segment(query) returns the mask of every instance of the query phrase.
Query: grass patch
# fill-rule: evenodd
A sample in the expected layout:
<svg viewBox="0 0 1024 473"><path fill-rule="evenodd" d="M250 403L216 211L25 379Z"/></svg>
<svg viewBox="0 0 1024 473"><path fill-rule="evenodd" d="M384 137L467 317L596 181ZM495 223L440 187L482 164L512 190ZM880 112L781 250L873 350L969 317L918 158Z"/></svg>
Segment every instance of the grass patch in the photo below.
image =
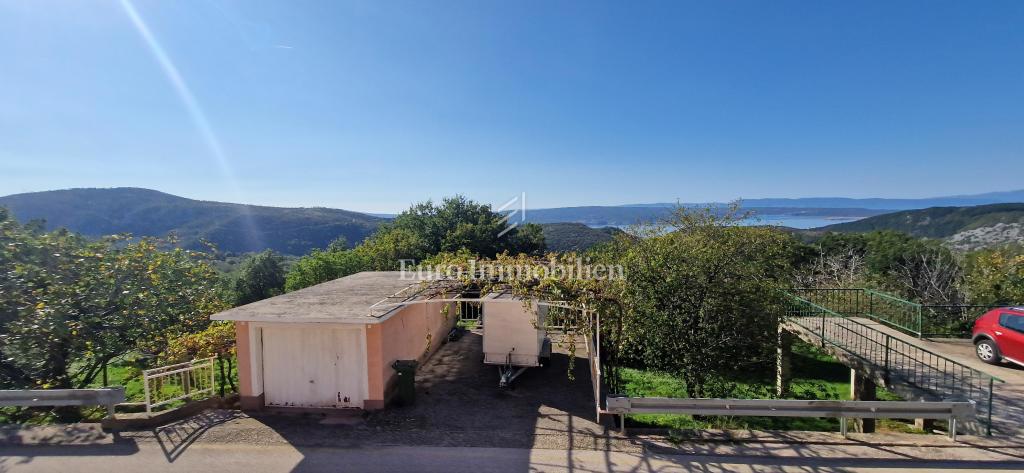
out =
<svg viewBox="0 0 1024 473"><path fill-rule="evenodd" d="M799 399L824 399L851 400L850 368L844 365L817 346L799 341L794 343L791 361L792 387L793 394L790 398ZM878 400L887 401L898 401L903 399L880 386L876 390L876 396ZM812 386L818 386L820 389L815 397L803 397L798 394Z"/></svg>
<svg viewBox="0 0 1024 473"><path fill-rule="evenodd" d="M112 387L117 386L125 386L126 402L145 402L145 394L142 375L143 360L127 357L110 363L107 367L107 385ZM44 407L38 408L2 407L0 411L0 424L40 425L57 423L59 419L54 413L53 408ZM101 406L83 406L80 411L83 420L99 420L106 416L106 408ZM217 389L213 392L216 396L220 394L219 386L224 386L225 396L234 393L226 379L222 377L215 359L214 370ZM231 369L227 375L237 388L238 385L237 359L232 357ZM182 393L179 388L175 394L173 388L166 386L162 392L170 398ZM101 374L87 388L104 388ZM185 401L177 401L159 407L157 410L164 410L182 405Z"/></svg>
<svg viewBox="0 0 1024 473"><path fill-rule="evenodd" d="M793 399L850 400L850 369L817 347L797 341L793 346L791 393L787 398ZM627 426L665 428L676 430L695 429L736 429L834 431L839 431L839 420L826 418L742 417L672 415L654 414L638 414L627 416ZM685 385L681 378L670 374L627 368L623 368L621 372L624 389L629 396L686 398ZM735 385L733 398L766 398L774 389L774 378L747 375L728 380ZM880 420L878 424L880 429L904 432L915 432L913 428L900 421ZM901 400L896 396L879 386L877 393L879 400Z"/></svg>
<svg viewBox="0 0 1024 473"><path fill-rule="evenodd" d="M143 384L142 369L137 361L120 360L107 366L108 386L125 386L127 402L145 402L145 389ZM219 386L225 386L225 394L231 394L230 384L227 378L222 378L216 359L213 366L215 378L218 388L214 393L219 395ZM226 373L236 387L238 383L237 359L232 356L230 373ZM94 388L103 387L102 378L98 377L89 387ZM164 388L164 394L173 394L170 388Z"/></svg>

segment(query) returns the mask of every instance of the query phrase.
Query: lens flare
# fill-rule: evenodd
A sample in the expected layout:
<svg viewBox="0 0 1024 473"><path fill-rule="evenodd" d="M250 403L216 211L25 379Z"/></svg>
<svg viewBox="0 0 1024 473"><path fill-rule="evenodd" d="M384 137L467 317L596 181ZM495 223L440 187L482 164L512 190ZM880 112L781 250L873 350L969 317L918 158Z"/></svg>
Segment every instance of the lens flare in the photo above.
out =
<svg viewBox="0 0 1024 473"><path fill-rule="evenodd" d="M129 0L120 0L121 6L179 97L213 158L216 162L227 185L232 193L236 202L245 202L241 189L232 171L228 158L205 113L176 66L141 16ZM257 250L264 248L261 235L247 206L239 205L240 214L247 233L250 246Z"/></svg>

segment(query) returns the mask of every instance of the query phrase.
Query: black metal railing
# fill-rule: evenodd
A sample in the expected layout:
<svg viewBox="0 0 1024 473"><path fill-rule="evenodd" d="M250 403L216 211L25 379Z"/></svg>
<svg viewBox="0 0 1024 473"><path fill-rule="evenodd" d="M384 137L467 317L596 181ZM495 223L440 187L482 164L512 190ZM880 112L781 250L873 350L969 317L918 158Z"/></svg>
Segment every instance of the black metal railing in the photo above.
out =
<svg viewBox="0 0 1024 473"><path fill-rule="evenodd" d="M991 435L992 403L994 384L1002 380L970 367L908 341L888 334L809 300L790 294L790 304L787 313L788 320L820 338L823 346L830 345L861 361L881 375L886 385L901 383L935 400L969 400L975 402L979 410L979 419L985 427L987 434Z"/></svg>

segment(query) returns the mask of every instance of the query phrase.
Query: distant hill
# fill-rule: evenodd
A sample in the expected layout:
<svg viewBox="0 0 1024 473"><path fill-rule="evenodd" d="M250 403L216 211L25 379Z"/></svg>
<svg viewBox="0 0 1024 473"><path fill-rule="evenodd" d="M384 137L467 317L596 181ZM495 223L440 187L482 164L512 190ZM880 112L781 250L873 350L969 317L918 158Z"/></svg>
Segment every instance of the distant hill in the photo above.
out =
<svg viewBox="0 0 1024 473"><path fill-rule="evenodd" d="M868 232L876 230L895 230L922 237L947 240L952 246L962 249L968 249L1024 241L1024 203L1011 203L961 207L938 207L889 213L850 222L836 224L814 229L809 233L840 232Z"/></svg>
<svg viewBox="0 0 1024 473"><path fill-rule="evenodd" d="M623 233L623 231L615 227L592 228L580 223L546 223L541 225L548 251L562 252L569 251L583 251L595 245L612 240L618 234Z"/></svg>
<svg viewBox="0 0 1024 473"><path fill-rule="evenodd" d="M343 235L351 245L360 242L373 232L384 219L356 212L324 208L282 208L193 200L152 190L136 188L113 188L109 189L74 189L18 194L0 197L0 206L6 207L21 221L44 218L49 229L64 227L89 236L128 233L138 236L164 236L175 232L184 248L201 248L203 239L212 242L222 251L241 253L269 248L285 254L300 255L325 246L338 237Z"/></svg>
<svg viewBox="0 0 1024 473"><path fill-rule="evenodd" d="M882 210L903 210L922 209L934 207L973 206L1003 203L1017 203L1024 202L1024 190L1013 190L970 195L959 195L912 199L872 198L814 197L806 198L765 198L743 199L742 203L744 207L774 207L797 208L852 208ZM649 204L629 204L622 207L674 207L676 203L651 203ZM702 204L682 204L686 205L704 205Z"/></svg>
<svg viewBox="0 0 1024 473"><path fill-rule="evenodd" d="M65 228L89 236L130 233L136 236L165 236L174 232L180 240L181 247L204 249L203 241L213 242L220 251L236 253L259 251L269 248L286 255L303 255L316 248L323 248L339 236L344 236L352 246L374 232L388 218L329 208L281 208L194 200L147 189L135 188L114 188L110 189L74 189L18 194L0 197L0 206L8 208L20 221L44 219L48 229ZM541 225L550 251L583 250L610 239L622 230L615 228L592 228L576 223L555 223Z"/></svg>
<svg viewBox="0 0 1024 473"><path fill-rule="evenodd" d="M326 246L337 237L344 236L352 246L372 234L387 217L329 208L283 208L193 200L152 190L136 188L74 189L18 194L0 197L0 206L7 207L19 220L44 219L50 229L62 227L90 236L125 233L141 236L165 236L174 232L184 247L202 248L202 241L212 242L222 251L240 253L271 249L287 255L301 255ZM1024 233L1024 204L999 204L968 207L941 207L888 213L872 205L894 206L943 199L947 201L970 202L998 199L1024 199L1024 190L998 193L930 199L753 199L744 201L744 209L759 215L862 219L797 233L807 238L827 231L854 232L888 229L900 230L922 237L949 239L953 246L968 248L1021 240ZM588 228L622 226L656 221L667 216L676 204L644 204L640 206L588 206L526 210L526 222L542 224L548 247L553 251L581 250L610 239L619 230L612 228ZM839 204L858 207L827 207L826 204Z"/></svg>

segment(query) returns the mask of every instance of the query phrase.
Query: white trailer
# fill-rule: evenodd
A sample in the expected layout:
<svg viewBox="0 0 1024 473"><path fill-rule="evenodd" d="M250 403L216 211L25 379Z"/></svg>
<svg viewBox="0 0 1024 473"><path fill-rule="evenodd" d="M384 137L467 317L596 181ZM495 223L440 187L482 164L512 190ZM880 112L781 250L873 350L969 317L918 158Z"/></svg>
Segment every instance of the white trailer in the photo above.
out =
<svg viewBox="0 0 1024 473"><path fill-rule="evenodd" d="M551 344L544 328L548 307L535 301L528 304L508 294L489 294L481 299L483 307L483 343L484 363L498 366L500 378L499 387L506 387L528 368L548 365L551 353Z"/></svg>

